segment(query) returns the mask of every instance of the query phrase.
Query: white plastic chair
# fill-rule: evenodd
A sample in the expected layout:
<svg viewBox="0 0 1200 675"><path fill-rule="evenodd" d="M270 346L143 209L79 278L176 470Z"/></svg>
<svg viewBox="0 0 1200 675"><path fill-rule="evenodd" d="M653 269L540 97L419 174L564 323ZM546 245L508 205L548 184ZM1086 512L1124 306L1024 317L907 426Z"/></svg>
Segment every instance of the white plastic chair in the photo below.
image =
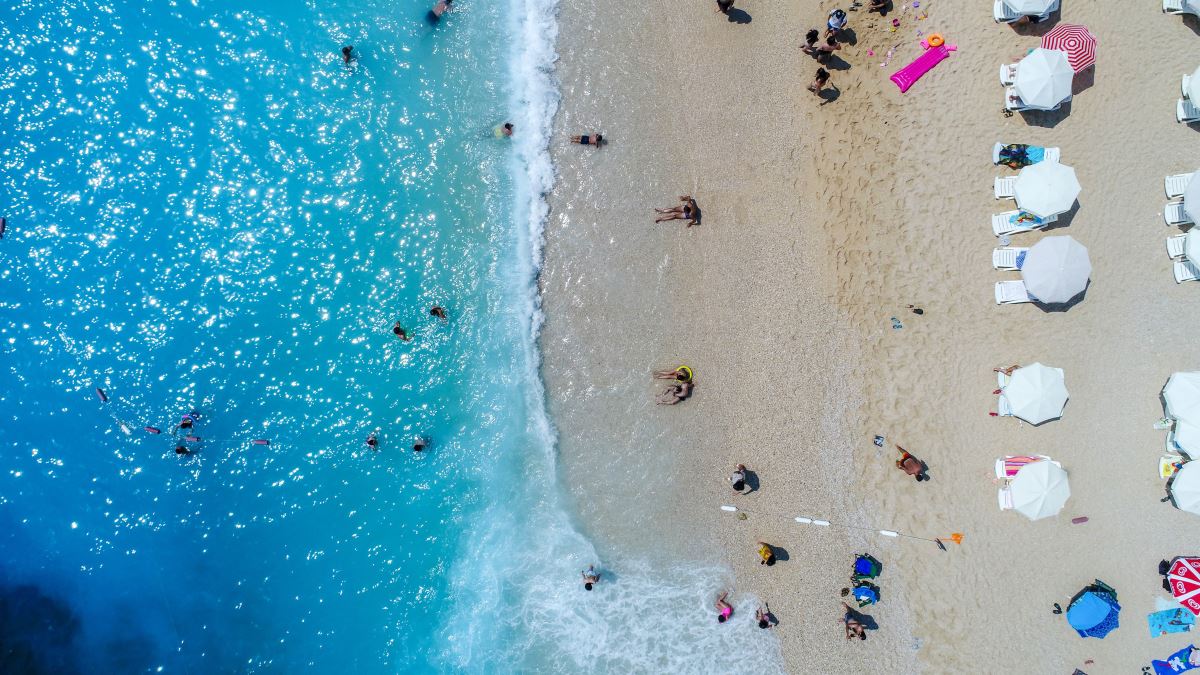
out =
<svg viewBox="0 0 1200 675"><path fill-rule="evenodd" d="M1171 259L1181 259L1184 255L1186 235L1181 234L1166 238L1166 247L1168 255Z"/></svg>
<svg viewBox="0 0 1200 675"><path fill-rule="evenodd" d="M1009 177L996 177L994 181L994 193L996 199L1015 199L1015 190L1016 176Z"/></svg>
<svg viewBox="0 0 1200 675"><path fill-rule="evenodd" d="M1197 108L1191 101L1180 98L1177 102L1177 121L1181 123L1189 124L1200 121L1200 108Z"/></svg>
<svg viewBox="0 0 1200 675"><path fill-rule="evenodd" d="M1022 111L1030 109L1016 93L1015 87L1008 87L1005 91L1005 109L1011 111ZM1057 105L1054 109L1057 109Z"/></svg>
<svg viewBox="0 0 1200 675"><path fill-rule="evenodd" d="M1044 161L1059 162L1061 157L1061 149L1057 147L1047 147L1044 151Z"/></svg>
<svg viewBox="0 0 1200 675"><path fill-rule="evenodd" d="M1004 456L996 460L995 465L996 479L1008 481L1014 478L1007 475L1006 466L1006 460L1016 456ZM1057 465L1060 463L1052 461L1049 456L1041 455L1028 455L1040 461L1050 461Z"/></svg>
<svg viewBox="0 0 1200 675"><path fill-rule="evenodd" d="M998 504L1001 511L1012 510L1014 507L1013 500L1010 488L1005 487L998 490Z"/></svg>
<svg viewBox="0 0 1200 675"><path fill-rule="evenodd" d="M993 18L998 23L1011 23L1016 21L1020 16L1003 2L1003 0L994 0Z"/></svg>
<svg viewBox="0 0 1200 675"><path fill-rule="evenodd" d="M1006 87L1013 85L1015 83L1018 64L1013 63L1011 64L1005 64L1000 66L999 76L1001 84Z"/></svg>
<svg viewBox="0 0 1200 675"><path fill-rule="evenodd" d="M1167 225L1172 226L1184 225L1192 222L1192 220L1187 214L1183 202L1169 202L1164 207L1164 219Z"/></svg>
<svg viewBox="0 0 1200 675"><path fill-rule="evenodd" d="M992 215L992 227L994 235L998 237L1041 229L1057 220L1057 215L1046 218L1039 223L1012 223L1012 217L1021 213L1020 209Z"/></svg>
<svg viewBox="0 0 1200 675"><path fill-rule="evenodd" d="M1183 0L1163 0L1162 5L1162 12L1170 14L1183 14ZM997 0L998 3L1001 0Z"/></svg>
<svg viewBox="0 0 1200 675"><path fill-rule="evenodd" d="M1028 294L1024 282L1020 280L1013 280L1011 281L1000 281L995 284L995 298L997 304L1015 304L1032 302L1032 298Z"/></svg>
<svg viewBox="0 0 1200 675"><path fill-rule="evenodd" d="M1021 253L1028 251L1028 248L1018 247L1004 247L994 249L992 259L994 268L998 270L1007 271L1015 271L1019 270L1018 263L1018 258Z"/></svg>
<svg viewBox="0 0 1200 675"><path fill-rule="evenodd" d="M1178 174L1165 177L1164 182L1165 193L1168 199L1176 199L1182 196L1189 182L1193 176L1192 172L1184 174Z"/></svg>
<svg viewBox="0 0 1200 675"><path fill-rule="evenodd" d="M1195 281L1200 279L1200 269L1196 265L1189 261L1178 261L1173 263L1173 271L1176 282L1181 283L1188 281Z"/></svg>

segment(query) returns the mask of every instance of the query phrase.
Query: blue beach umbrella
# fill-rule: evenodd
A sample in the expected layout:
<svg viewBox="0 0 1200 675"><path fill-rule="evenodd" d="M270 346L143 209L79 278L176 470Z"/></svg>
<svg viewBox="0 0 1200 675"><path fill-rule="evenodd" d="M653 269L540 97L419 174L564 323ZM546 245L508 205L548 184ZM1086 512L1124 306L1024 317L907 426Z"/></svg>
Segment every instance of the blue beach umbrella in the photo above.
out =
<svg viewBox="0 0 1200 675"><path fill-rule="evenodd" d="M1069 624L1083 637L1094 637L1102 639L1119 626L1118 619L1120 608L1114 595L1104 591L1087 590L1072 601L1066 613Z"/></svg>

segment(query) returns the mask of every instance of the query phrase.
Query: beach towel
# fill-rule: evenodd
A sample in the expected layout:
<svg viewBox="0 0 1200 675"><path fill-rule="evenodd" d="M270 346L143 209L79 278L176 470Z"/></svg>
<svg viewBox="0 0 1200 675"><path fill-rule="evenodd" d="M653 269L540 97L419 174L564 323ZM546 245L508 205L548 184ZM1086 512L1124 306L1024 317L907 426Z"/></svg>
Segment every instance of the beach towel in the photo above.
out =
<svg viewBox="0 0 1200 675"><path fill-rule="evenodd" d="M1182 608L1178 608L1155 612L1148 615L1149 632L1152 638L1166 634L1190 631L1195 622L1195 616Z"/></svg>
<svg viewBox="0 0 1200 675"><path fill-rule="evenodd" d="M1171 675L1188 671L1200 666L1200 654L1195 653L1196 649L1195 645L1190 645L1173 654L1165 660L1155 660L1151 662L1155 675Z"/></svg>
<svg viewBox="0 0 1200 675"><path fill-rule="evenodd" d="M1004 469L1006 476L1010 478L1015 477L1018 471L1026 465L1039 461L1043 458L1028 456L1008 456L1004 458ZM1023 262L1024 251L1018 257L1018 269Z"/></svg>

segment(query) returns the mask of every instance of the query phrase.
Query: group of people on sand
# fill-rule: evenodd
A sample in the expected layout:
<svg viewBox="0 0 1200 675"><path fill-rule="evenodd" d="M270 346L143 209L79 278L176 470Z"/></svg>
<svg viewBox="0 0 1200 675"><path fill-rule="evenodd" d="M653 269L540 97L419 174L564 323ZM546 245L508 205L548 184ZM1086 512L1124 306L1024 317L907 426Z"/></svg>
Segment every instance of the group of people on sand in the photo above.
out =
<svg viewBox="0 0 1200 675"><path fill-rule="evenodd" d="M656 379L672 380L673 384L667 387L656 399L658 405L675 405L687 399L692 393L694 389L694 374L691 368L687 366L680 366L672 370L657 371L652 375Z"/></svg>

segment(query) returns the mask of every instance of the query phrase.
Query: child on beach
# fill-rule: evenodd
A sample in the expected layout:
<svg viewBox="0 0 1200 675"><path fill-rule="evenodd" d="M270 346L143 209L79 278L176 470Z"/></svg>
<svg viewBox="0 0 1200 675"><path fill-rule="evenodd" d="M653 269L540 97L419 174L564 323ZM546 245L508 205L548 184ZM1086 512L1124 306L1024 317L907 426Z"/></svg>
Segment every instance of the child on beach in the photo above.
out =
<svg viewBox="0 0 1200 675"><path fill-rule="evenodd" d="M809 55L814 57L818 55L817 44L820 34L819 29L810 29L805 36L805 44L801 46L801 51Z"/></svg>
<svg viewBox="0 0 1200 675"><path fill-rule="evenodd" d="M777 622L772 615L766 602L762 606L756 610L756 618L757 624L760 629L769 629Z"/></svg>
<svg viewBox="0 0 1200 675"><path fill-rule="evenodd" d="M904 472L908 475L914 476L917 481L920 482L928 479L924 463L910 454L907 450L896 444L895 447L902 454L896 462L896 467Z"/></svg>
<svg viewBox="0 0 1200 675"><path fill-rule="evenodd" d="M718 613L717 619L719 623L724 623L732 616L733 608L726 600L729 591L723 591L718 597L715 603L715 607Z"/></svg>
<svg viewBox="0 0 1200 675"><path fill-rule="evenodd" d="M773 566L776 562L776 557L772 546L762 541L758 541L758 553L761 559L759 564L762 565Z"/></svg>
<svg viewBox="0 0 1200 675"><path fill-rule="evenodd" d="M813 82L808 86L808 90L819 96L824 87L828 82L831 74L823 68L818 68Z"/></svg>
<svg viewBox="0 0 1200 675"><path fill-rule="evenodd" d="M600 582L600 575L594 570L594 565L590 565L587 569L582 572L582 579L584 584L585 590L589 591L593 590L593 585Z"/></svg>

